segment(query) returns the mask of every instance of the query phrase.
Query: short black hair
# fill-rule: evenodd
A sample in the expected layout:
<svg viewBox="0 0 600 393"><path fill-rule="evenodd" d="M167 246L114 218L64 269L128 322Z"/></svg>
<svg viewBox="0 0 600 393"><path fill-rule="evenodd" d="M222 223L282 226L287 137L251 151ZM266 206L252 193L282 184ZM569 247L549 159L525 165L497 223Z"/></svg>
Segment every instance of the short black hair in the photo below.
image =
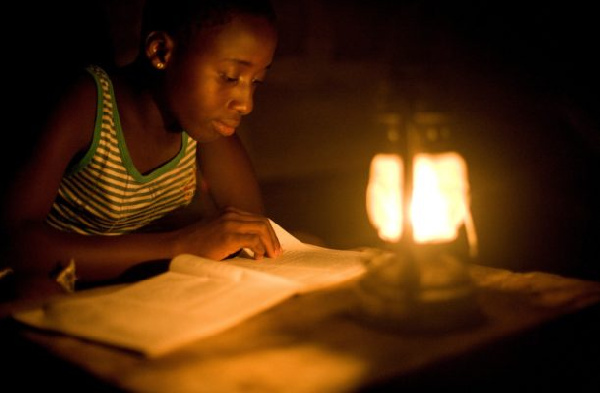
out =
<svg viewBox="0 0 600 393"><path fill-rule="evenodd" d="M276 18L274 8L269 0L146 0L144 5L142 23L142 37L146 37L151 31L163 31L179 38L189 37L193 32L207 27L216 26L228 22L233 14L240 13L261 16L275 24Z"/></svg>

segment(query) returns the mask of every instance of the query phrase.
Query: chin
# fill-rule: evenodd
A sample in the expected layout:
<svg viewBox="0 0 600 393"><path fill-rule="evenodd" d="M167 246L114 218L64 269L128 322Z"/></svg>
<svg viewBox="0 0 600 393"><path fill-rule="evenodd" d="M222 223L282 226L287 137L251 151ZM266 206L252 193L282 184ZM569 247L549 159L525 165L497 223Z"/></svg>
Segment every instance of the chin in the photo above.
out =
<svg viewBox="0 0 600 393"><path fill-rule="evenodd" d="M194 139L199 143L208 143L213 142L223 137L220 135L216 135L211 137L203 136L197 138L193 136L191 137Z"/></svg>
<svg viewBox="0 0 600 393"><path fill-rule="evenodd" d="M188 135L195 140L200 143L205 143L215 141L223 136L218 133L209 127L208 129L189 129L189 131L186 131Z"/></svg>

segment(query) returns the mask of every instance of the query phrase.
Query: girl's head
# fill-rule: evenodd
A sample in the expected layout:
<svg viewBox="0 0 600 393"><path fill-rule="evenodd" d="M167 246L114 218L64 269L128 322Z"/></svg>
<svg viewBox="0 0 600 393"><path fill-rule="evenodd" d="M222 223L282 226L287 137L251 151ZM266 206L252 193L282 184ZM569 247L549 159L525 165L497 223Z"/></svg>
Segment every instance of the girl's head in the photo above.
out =
<svg viewBox="0 0 600 393"><path fill-rule="evenodd" d="M188 41L195 32L204 28L224 24L230 20L234 14L244 14L262 17L274 24L276 17L270 1L266 0L146 0L144 7L142 23L142 37L146 37L153 31L165 31L182 43Z"/></svg>
<svg viewBox="0 0 600 393"><path fill-rule="evenodd" d="M264 79L272 61L277 41L274 12L269 2L265 0L147 0L142 27L142 54L157 76L159 94L157 101L169 128L186 130L197 141L204 142L234 133L243 115L250 113L253 107L253 95L256 88Z"/></svg>

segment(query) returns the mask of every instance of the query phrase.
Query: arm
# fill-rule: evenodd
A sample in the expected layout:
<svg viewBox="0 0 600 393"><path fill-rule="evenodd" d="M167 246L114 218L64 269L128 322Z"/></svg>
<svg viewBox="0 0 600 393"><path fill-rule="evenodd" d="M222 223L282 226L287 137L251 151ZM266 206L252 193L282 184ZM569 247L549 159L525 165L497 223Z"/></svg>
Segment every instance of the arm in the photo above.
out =
<svg viewBox="0 0 600 393"><path fill-rule="evenodd" d="M218 139L208 143L198 144L198 162L200 171L217 208L221 209L232 206L256 214L264 214L264 207L257 179L247 153L238 136L235 134L229 137Z"/></svg>
<svg viewBox="0 0 600 393"><path fill-rule="evenodd" d="M59 101L49 117L29 162L25 164L17 175L9 191L4 213L4 223L10 236L10 261L16 272L44 277L58 265L66 265L72 257L76 260L79 275L90 280L114 278L138 262L169 257L169 244L166 236L159 238L155 235L123 237L84 236L56 230L45 223L45 219L53 203L62 175L71 161L85 152L92 139L96 113L96 86L91 78L85 74Z"/></svg>
<svg viewBox="0 0 600 393"><path fill-rule="evenodd" d="M264 255L274 257L280 254L280 245L268 219L264 217L265 211L258 181L247 153L237 134L228 137L220 138L214 141L206 143L199 143L197 149L199 173L200 179L198 193L206 203L210 203L217 220L223 220L240 226L235 229L237 235L244 237L257 232L253 225L267 226L269 237L261 242L265 245L249 247L255 254L255 258L260 258ZM213 254L213 258L219 254Z"/></svg>
<svg viewBox="0 0 600 393"><path fill-rule="evenodd" d="M222 213L224 209L230 207L260 215L264 215L264 209L262 197L256 176L249 158L238 136L234 134L233 136L206 143L198 143L197 147L198 179L196 194L190 206L179 210L161 220L160 225L164 223L166 227L178 225L198 218L215 217Z"/></svg>
<svg viewBox="0 0 600 393"><path fill-rule="evenodd" d="M221 260L243 248L248 248L253 251L255 260L264 256L275 257L280 254L280 244L269 220L264 215L264 209L258 183L248 156L238 137L234 136L197 144L198 180L198 188L192 205L174 212L158 222L158 229L181 228L177 232L177 241L181 247L177 253L190 252L212 259Z"/></svg>

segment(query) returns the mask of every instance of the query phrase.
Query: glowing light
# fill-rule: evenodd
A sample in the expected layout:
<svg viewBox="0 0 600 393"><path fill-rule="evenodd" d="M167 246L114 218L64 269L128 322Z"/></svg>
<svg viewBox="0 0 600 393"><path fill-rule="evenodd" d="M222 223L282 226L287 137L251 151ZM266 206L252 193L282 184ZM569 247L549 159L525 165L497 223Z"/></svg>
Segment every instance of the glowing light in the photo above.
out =
<svg viewBox="0 0 600 393"><path fill-rule="evenodd" d="M477 245L469 205L469 190L467 166L463 158L454 152L439 154L417 154L414 158L414 169L412 202L410 206L410 221L412 225L414 241L420 243L450 242L458 237L460 226L465 225L471 253L475 254ZM371 162L369 182L367 188L367 211L370 222L378 231L379 236L383 241L396 242L402 237L402 187L403 165L400 157L392 154L377 154Z"/></svg>
<svg viewBox="0 0 600 393"><path fill-rule="evenodd" d="M415 177L413 195L410 211L413 228L414 240L419 243L452 241L458 237L458 229L465 221L468 209L468 196L467 169L464 160L457 153L447 153L435 155L418 154L414 160L414 169Z"/></svg>
<svg viewBox="0 0 600 393"><path fill-rule="evenodd" d="M402 232L402 198L401 187L403 168L403 164L399 156L392 154L377 154L372 159L370 168L369 181L366 192L367 208L367 214L370 222L378 230L378 235L382 240L390 242L396 242L401 238Z"/></svg>

